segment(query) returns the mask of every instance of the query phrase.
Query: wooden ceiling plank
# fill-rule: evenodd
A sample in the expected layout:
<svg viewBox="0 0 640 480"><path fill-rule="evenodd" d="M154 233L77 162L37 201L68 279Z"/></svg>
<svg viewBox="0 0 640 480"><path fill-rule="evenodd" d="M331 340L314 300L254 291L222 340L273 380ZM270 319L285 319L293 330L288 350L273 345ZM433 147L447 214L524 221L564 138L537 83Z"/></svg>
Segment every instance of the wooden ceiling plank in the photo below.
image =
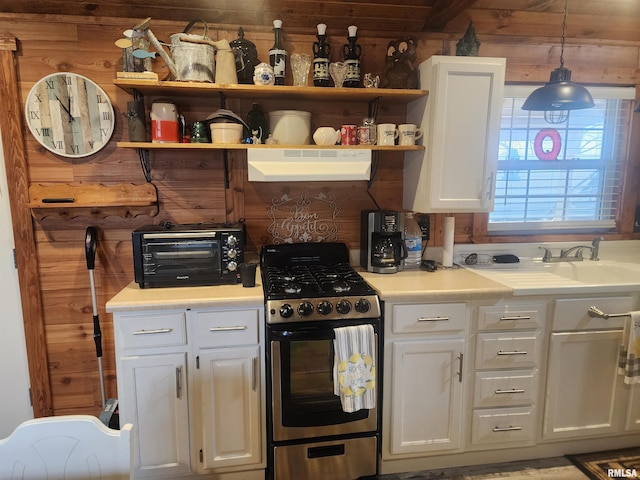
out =
<svg viewBox="0 0 640 480"><path fill-rule="evenodd" d="M424 24L423 30L434 30L439 31L443 30L447 23L462 13L474 4L476 0L436 0L430 14Z"/></svg>

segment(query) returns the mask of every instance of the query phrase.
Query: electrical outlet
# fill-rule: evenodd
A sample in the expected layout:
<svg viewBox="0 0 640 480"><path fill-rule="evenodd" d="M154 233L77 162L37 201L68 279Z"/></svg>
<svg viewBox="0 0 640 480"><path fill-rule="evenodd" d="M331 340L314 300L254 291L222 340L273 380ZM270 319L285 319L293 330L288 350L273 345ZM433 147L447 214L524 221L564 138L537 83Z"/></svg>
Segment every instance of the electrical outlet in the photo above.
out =
<svg viewBox="0 0 640 480"><path fill-rule="evenodd" d="M416 215L418 224L422 232L422 239L428 241L430 238L430 218L428 214L421 213Z"/></svg>

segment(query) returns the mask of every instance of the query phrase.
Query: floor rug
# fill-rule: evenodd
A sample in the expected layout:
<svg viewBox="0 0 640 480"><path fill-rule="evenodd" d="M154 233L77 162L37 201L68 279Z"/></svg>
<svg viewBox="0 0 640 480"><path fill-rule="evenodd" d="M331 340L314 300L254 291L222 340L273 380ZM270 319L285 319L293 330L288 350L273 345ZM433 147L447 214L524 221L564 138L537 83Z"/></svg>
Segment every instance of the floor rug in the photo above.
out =
<svg viewBox="0 0 640 480"><path fill-rule="evenodd" d="M506 480L537 480L541 479L560 480L587 480L586 476L566 458L562 457L539 459L504 463L430 470L406 473L381 475L375 478L379 480Z"/></svg>
<svg viewBox="0 0 640 480"><path fill-rule="evenodd" d="M624 449L573 455L567 455L567 458L588 476L591 480L609 480L612 478L640 478L640 448L628 448Z"/></svg>

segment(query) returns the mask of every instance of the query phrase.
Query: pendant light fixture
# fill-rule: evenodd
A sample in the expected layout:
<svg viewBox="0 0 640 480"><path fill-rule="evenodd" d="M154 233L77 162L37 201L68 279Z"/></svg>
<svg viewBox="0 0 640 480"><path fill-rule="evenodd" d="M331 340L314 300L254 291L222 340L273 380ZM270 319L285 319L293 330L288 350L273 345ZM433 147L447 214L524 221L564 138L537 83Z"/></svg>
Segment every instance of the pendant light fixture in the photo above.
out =
<svg viewBox="0 0 640 480"><path fill-rule="evenodd" d="M549 123L559 124L566 121L569 110L584 109L594 107L593 98L586 88L571 81L571 71L564 67L564 50L568 0L565 0L561 42L560 67L553 70L550 75L550 81L530 94L522 106L522 110L545 111L545 120Z"/></svg>

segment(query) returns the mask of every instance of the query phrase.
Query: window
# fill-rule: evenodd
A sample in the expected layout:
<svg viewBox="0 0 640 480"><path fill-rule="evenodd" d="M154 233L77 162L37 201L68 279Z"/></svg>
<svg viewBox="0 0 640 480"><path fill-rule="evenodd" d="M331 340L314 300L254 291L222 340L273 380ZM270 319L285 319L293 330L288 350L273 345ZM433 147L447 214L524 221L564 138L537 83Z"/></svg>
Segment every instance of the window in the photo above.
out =
<svg viewBox="0 0 640 480"><path fill-rule="evenodd" d="M629 134L635 89L622 87L588 87L597 106L590 109L570 111L567 121L561 124L550 124L544 121L544 112L525 111L520 108L528 95L535 87L506 86L503 104L494 210L489 216L488 232L493 234L546 232L606 232L614 230L622 193L622 178L628 152Z"/></svg>

